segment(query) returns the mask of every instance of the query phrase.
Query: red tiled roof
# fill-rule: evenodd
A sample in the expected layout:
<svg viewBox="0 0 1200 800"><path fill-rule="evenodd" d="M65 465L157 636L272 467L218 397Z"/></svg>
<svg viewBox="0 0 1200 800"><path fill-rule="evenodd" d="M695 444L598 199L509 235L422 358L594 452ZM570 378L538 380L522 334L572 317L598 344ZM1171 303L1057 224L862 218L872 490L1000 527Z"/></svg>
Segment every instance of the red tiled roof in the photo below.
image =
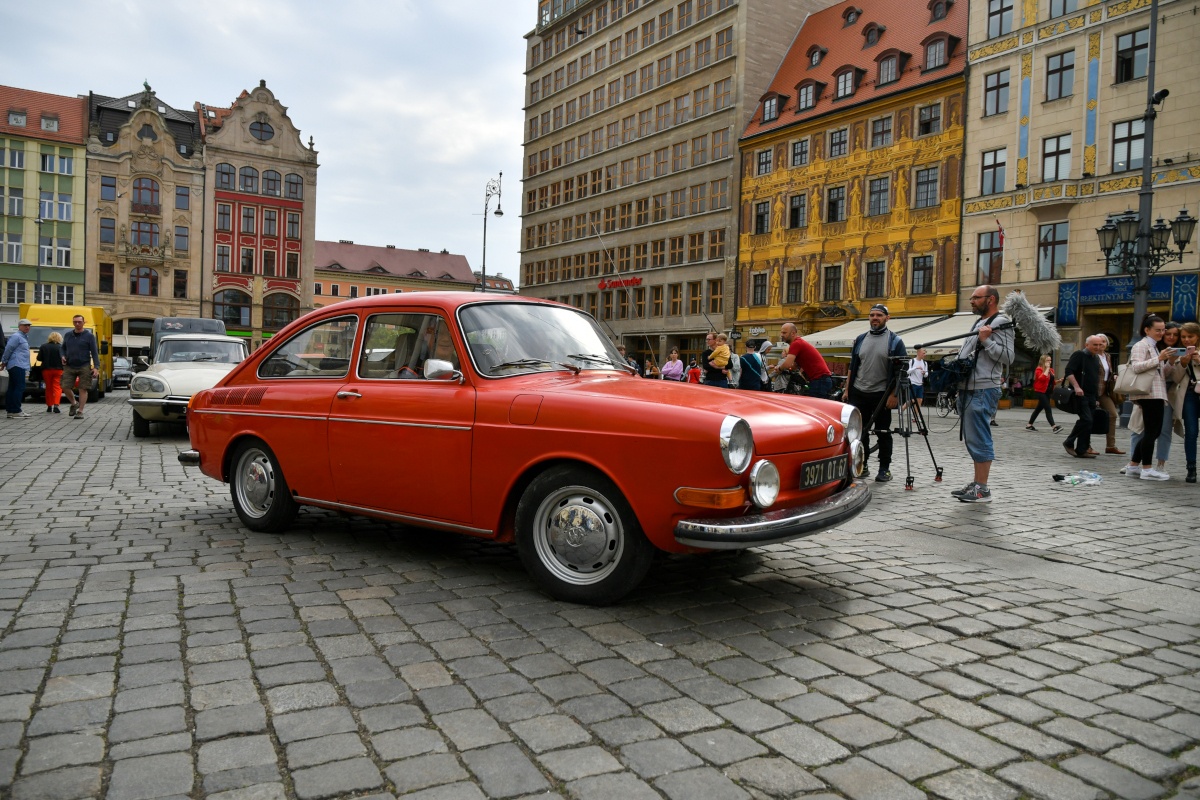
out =
<svg viewBox="0 0 1200 800"><path fill-rule="evenodd" d="M317 240L315 244L314 257L314 268L318 270L328 269L335 263L347 272L368 274L373 273L399 277L435 280L450 280L472 284L478 283L465 256L455 254Z"/></svg>
<svg viewBox="0 0 1200 800"><path fill-rule="evenodd" d="M777 118L763 124L761 103L743 133L744 139L859 104L903 92L962 73L965 68L968 0L949 0L946 17L932 22L932 0L845 0L808 16L763 98L775 95L783 96ZM947 65L923 73L926 40L940 32L952 36ZM909 56L897 81L877 87L878 66L876 58L890 51L898 51ZM865 71L852 97L834 101L837 84L836 75L848 66ZM813 107L797 113L797 86L810 80L826 85ZM865 30L873 24L884 28L876 44L866 47ZM811 68L809 54L814 46L825 51L818 65ZM846 13L851 7L859 11L855 23L846 24Z"/></svg>
<svg viewBox="0 0 1200 800"><path fill-rule="evenodd" d="M87 117L87 98L62 96L6 86L0 86L0 134L80 145L85 144L87 133L86 121ZM26 113L26 125L22 127L8 125L8 111L18 111ZM54 116L59 119L58 132L44 131L41 126L42 115Z"/></svg>

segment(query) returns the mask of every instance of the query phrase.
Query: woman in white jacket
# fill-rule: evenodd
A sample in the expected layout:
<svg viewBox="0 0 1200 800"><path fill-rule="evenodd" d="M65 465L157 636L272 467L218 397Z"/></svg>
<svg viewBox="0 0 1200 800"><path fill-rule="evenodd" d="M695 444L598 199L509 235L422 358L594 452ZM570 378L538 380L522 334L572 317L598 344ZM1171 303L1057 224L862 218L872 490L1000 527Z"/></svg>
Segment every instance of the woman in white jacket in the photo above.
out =
<svg viewBox="0 0 1200 800"><path fill-rule="evenodd" d="M1168 476L1152 467L1154 445L1157 437L1152 432L1161 431L1167 402L1166 383L1163 372L1164 364L1175 354L1168 350L1159 351L1157 347L1165 330L1165 322L1155 314L1148 314L1141 323L1142 338L1132 347L1129 368L1139 374L1152 371L1153 377L1150 392L1135 399L1142 412L1144 428L1148 435L1144 435L1134 449L1132 460L1136 466L1127 467L1127 475L1145 480L1167 480Z"/></svg>

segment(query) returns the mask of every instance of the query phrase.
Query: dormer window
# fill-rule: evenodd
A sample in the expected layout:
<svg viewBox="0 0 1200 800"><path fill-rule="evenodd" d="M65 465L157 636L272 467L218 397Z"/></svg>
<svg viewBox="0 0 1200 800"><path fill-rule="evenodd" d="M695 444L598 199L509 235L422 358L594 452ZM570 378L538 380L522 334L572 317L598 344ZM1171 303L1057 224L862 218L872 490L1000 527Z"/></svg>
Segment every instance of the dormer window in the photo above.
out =
<svg viewBox="0 0 1200 800"><path fill-rule="evenodd" d="M10 110L8 113L8 125L14 127L25 127L26 123L26 112Z"/></svg>
<svg viewBox="0 0 1200 800"><path fill-rule="evenodd" d="M942 20L946 18L950 7L953 3L953 0L931 0L928 4L928 8L930 12L930 23Z"/></svg>
<svg viewBox="0 0 1200 800"><path fill-rule="evenodd" d="M905 68L910 55L893 48L880 52L876 59L878 71L876 81L876 86L883 86L897 81Z"/></svg>
<svg viewBox="0 0 1200 800"><path fill-rule="evenodd" d="M863 73L860 69L847 66L835 74L836 82L836 88L835 99L840 99L852 96L855 92L860 82L861 77Z"/></svg>
<svg viewBox="0 0 1200 800"><path fill-rule="evenodd" d="M864 29L863 33L865 42L863 47L870 47L876 45L886 28L876 23L869 23Z"/></svg>
<svg viewBox="0 0 1200 800"><path fill-rule="evenodd" d="M960 39L945 33L937 33L921 42L925 49L924 71L936 69L947 65L956 45Z"/></svg>
<svg viewBox="0 0 1200 800"><path fill-rule="evenodd" d="M856 23L862 13L861 9L851 6L843 12L844 27L847 27Z"/></svg>
<svg viewBox="0 0 1200 800"><path fill-rule="evenodd" d="M827 50L814 44L807 52L807 57L809 62L810 68L818 66L823 58Z"/></svg>
<svg viewBox="0 0 1200 800"><path fill-rule="evenodd" d="M54 116L49 116L43 115L41 118L41 130L49 132L58 132L59 128L59 119Z"/></svg>
<svg viewBox="0 0 1200 800"><path fill-rule="evenodd" d="M779 102L777 97L772 97L763 101L762 122L768 122L777 119L779 108Z"/></svg>
<svg viewBox="0 0 1200 800"><path fill-rule="evenodd" d="M825 84L814 81L807 81L797 86L797 111L800 112L813 108L817 100L821 97Z"/></svg>

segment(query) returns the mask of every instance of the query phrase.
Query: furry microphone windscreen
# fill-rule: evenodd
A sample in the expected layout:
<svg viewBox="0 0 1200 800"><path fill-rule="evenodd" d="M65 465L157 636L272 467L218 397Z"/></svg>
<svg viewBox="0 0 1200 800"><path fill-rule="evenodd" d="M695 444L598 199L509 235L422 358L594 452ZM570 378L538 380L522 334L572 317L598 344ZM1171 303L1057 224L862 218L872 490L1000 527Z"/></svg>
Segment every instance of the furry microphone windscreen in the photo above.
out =
<svg viewBox="0 0 1200 800"><path fill-rule="evenodd" d="M1038 309L1031 305L1023 293L1014 290L1006 298L1000 311L1011 320L1024 337L1029 347L1035 352L1042 354L1057 351L1061 346L1061 338L1057 330Z"/></svg>

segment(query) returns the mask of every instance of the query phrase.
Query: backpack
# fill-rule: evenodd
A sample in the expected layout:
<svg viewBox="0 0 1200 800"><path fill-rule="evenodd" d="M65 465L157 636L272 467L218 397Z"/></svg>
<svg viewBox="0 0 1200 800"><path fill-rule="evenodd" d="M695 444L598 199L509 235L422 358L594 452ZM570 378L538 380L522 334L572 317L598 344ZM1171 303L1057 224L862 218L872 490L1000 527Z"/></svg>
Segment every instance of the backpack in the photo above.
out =
<svg viewBox="0 0 1200 800"><path fill-rule="evenodd" d="M762 378L763 372L761 358L758 354L748 353L741 356L741 371L738 388L744 390L764 390L766 382Z"/></svg>

